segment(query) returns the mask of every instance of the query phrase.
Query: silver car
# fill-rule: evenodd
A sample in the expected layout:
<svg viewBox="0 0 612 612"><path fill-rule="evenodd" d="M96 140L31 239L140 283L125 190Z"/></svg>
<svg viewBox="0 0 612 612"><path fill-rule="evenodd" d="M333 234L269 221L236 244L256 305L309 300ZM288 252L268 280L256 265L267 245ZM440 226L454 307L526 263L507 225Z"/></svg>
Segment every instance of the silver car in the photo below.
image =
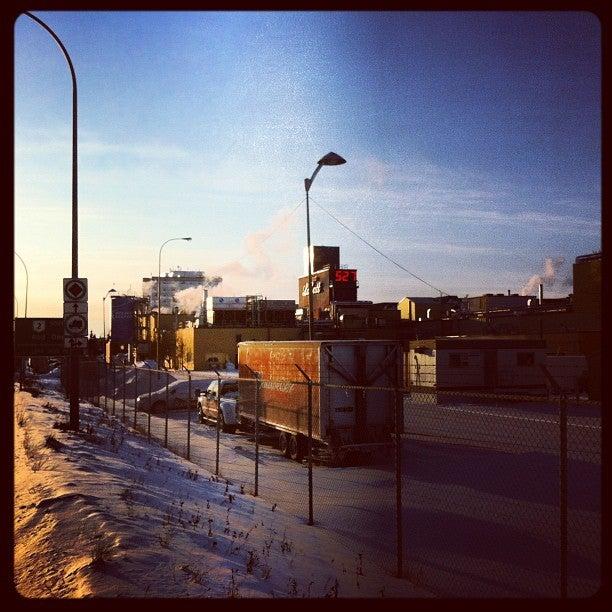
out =
<svg viewBox="0 0 612 612"><path fill-rule="evenodd" d="M167 391L165 386L151 393L150 402L148 393L141 394L136 399L138 411L148 412L150 408L151 413L162 413L168 410L185 410L189 407L196 408L195 389L197 384L191 381L191 400L189 397L189 381L183 380L176 380L168 385ZM168 405L165 404L168 399Z"/></svg>

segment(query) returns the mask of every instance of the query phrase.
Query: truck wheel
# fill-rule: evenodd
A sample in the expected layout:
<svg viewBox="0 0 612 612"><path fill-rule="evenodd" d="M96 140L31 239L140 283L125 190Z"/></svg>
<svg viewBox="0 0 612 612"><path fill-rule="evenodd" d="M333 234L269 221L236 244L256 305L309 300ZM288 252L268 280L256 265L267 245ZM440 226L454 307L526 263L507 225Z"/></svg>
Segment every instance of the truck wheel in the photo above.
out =
<svg viewBox="0 0 612 612"><path fill-rule="evenodd" d="M288 458L290 457L289 450L289 440L290 436L284 432L280 432L279 437L279 448L281 452L284 456Z"/></svg>
<svg viewBox="0 0 612 612"><path fill-rule="evenodd" d="M291 435L289 439L289 455L291 459L301 463L303 458L303 446L301 443L301 441L297 435Z"/></svg>

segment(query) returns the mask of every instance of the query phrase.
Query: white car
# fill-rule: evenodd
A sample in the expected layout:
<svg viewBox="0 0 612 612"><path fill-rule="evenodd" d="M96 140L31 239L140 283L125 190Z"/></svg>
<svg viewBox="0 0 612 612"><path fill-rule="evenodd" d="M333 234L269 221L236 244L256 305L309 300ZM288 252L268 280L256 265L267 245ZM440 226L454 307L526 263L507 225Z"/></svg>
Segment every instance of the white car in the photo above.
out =
<svg viewBox="0 0 612 612"><path fill-rule="evenodd" d="M136 400L137 404L137 410L146 412L150 409L152 413L162 413L166 411L166 397L168 400L167 410L173 410L186 409L191 405L192 409L195 404L195 394L197 383L191 380L191 401L189 401L189 381L183 380L175 380L168 385L168 391L166 395L166 385L161 388L151 393L151 399L149 405L149 393L144 393L138 396Z"/></svg>
<svg viewBox="0 0 612 612"><path fill-rule="evenodd" d="M230 379L222 379L221 381L215 380L212 381L205 392L200 393L197 399L197 407L199 420L202 424L205 420L216 422L217 420L218 408L220 408L219 425L224 432L231 433L235 432L239 424L237 405L238 393L238 381ZM218 402L219 382L221 383L220 407Z"/></svg>

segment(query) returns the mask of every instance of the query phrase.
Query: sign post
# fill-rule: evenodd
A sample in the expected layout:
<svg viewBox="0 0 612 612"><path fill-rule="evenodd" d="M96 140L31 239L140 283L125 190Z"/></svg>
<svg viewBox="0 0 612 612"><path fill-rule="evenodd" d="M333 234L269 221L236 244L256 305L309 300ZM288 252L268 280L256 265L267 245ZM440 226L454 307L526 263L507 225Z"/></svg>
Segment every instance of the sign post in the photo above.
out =
<svg viewBox="0 0 612 612"><path fill-rule="evenodd" d="M64 333L64 346L69 350L70 362L71 382L69 391L70 403L70 430L79 431L80 359L80 354L82 349L87 347L87 331L88 327L87 314L87 278L63 278L64 313L63 321Z"/></svg>

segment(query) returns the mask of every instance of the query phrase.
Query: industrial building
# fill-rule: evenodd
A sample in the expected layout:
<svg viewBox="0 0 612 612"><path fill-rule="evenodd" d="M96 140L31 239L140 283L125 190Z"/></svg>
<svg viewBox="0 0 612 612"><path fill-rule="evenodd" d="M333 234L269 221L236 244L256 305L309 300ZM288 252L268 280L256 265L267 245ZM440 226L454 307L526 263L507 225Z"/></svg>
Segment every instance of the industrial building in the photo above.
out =
<svg viewBox="0 0 612 612"><path fill-rule="evenodd" d="M309 288L307 268L304 275L298 279L298 306L297 317L301 320L308 319L309 297L309 291L312 291L313 311L312 316L313 320L332 320L331 306L332 302L357 302L357 296L358 282L356 269L341 268L339 260L339 247L317 246L312 246L310 254L312 266L312 287ZM308 260L308 251L305 252L306 268Z"/></svg>
<svg viewBox="0 0 612 612"><path fill-rule="evenodd" d="M577 257L574 266L574 293L564 298L544 298L542 285L538 297L513 294L487 294L460 299L456 296L420 297L405 296L397 302L377 303L358 299L358 269L343 267L340 262L340 248L332 246L314 246L304 252L304 274L298 279L298 300L271 300L259 295L241 296L203 296L202 307L198 313L181 313L171 299L173 292L189 287L200 286L204 278L201 272L175 270L162 279L162 316L156 314L156 277L143 279L144 298L129 296L113 296L113 334L108 353L127 349L140 359L156 355L157 325L159 319L160 352L168 366L207 369L211 363L221 364L237 360L237 342L245 340L296 340L305 338L308 313L308 256L311 260L314 334L317 339L386 339L403 341L408 352L410 342L437 342L438 337L461 336L480 338L494 336L499 342L505 336L517 341L524 336L550 356L586 358L588 365L587 388L591 399L601 398L601 252ZM126 311L132 323L125 326ZM171 308L167 314L163 313L164 305Z"/></svg>
<svg viewBox="0 0 612 612"><path fill-rule="evenodd" d="M259 296L247 296L231 297L209 296L206 300L206 316L198 322L198 326L232 327L243 326L252 327L267 326L296 327L296 322L295 316L296 304L293 300L272 300Z"/></svg>
<svg viewBox="0 0 612 612"><path fill-rule="evenodd" d="M208 370L213 366L224 367L230 361L237 366L238 352L238 342L250 340L297 340L302 338L301 328L293 327L188 327L176 330L176 356L177 368L185 367L191 370Z"/></svg>
<svg viewBox="0 0 612 612"><path fill-rule="evenodd" d="M415 321L430 319L435 319L448 318L461 311L463 307L462 302L457 296L452 296L447 295L436 297L405 297L398 301L397 308L400 311L402 320Z"/></svg>
<svg viewBox="0 0 612 612"><path fill-rule="evenodd" d="M546 360L546 346L544 341L527 337L446 336L423 340L410 341L405 356L405 375L411 387L434 388L438 390L468 390L500 393L543 394L546 389L546 379L542 369Z"/></svg>
<svg viewBox="0 0 612 612"><path fill-rule="evenodd" d="M202 271L194 271L175 269L161 277L155 276L142 278L142 293L144 298L148 298L152 309L157 310L158 304L158 286L161 287L161 293L160 306L163 313L172 313L173 308L178 305L174 298L176 293L185 289L203 287L206 277Z"/></svg>
<svg viewBox="0 0 612 612"><path fill-rule="evenodd" d="M479 296L467 297L463 299L464 309L470 313L480 313L506 309L514 311L521 310L525 310L533 303L535 306L535 296L524 296L516 293L512 294L509 289L507 294L500 293L496 294L489 293Z"/></svg>

